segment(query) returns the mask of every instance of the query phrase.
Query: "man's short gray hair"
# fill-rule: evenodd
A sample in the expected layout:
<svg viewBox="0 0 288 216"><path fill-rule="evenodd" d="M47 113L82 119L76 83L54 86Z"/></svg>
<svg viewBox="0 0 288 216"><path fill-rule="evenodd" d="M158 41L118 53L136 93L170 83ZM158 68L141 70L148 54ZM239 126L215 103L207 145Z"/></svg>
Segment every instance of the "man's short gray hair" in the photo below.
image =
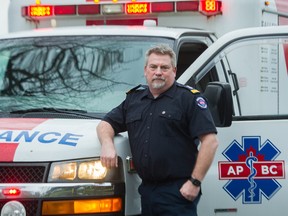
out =
<svg viewBox="0 0 288 216"><path fill-rule="evenodd" d="M159 45L154 46L151 48L147 50L145 57L145 63L146 67L148 63L148 58L152 53L159 55L169 55L171 58L171 63L173 67L176 67L176 55L172 48L171 48L167 45L163 44L159 44Z"/></svg>

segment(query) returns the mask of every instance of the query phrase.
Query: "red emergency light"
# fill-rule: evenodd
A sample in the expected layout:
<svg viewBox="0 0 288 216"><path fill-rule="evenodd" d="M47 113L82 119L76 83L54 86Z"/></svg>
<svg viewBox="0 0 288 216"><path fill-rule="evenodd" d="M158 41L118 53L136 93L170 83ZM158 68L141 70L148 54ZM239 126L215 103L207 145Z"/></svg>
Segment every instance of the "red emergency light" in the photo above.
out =
<svg viewBox="0 0 288 216"><path fill-rule="evenodd" d="M62 5L60 6L54 6L54 14L57 15L76 15L76 6L74 5Z"/></svg>
<svg viewBox="0 0 288 216"><path fill-rule="evenodd" d="M179 1L181 2L176 2L176 11L198 11L199 9L199 2L197 1Z"/></svg>
<svg viewBox="0 0 288 216"><path fill-rule="evenodd" d="M85 15L100 14L100 5L94 4L96 5L78 5L78 14L81 15Z"/></svg>
<svg viewBox="0 0 288 216"><path fill-rule="evenodd" d="M21 192L20 189L16 188L7 188L2 190L2 194L6 196L16 196L20 195Z"/></svg>
<svg viewBox="0 0 288 216"><path fill-rule="evenodd" d="M221 13L222 2L221 1L213 0L202 0L200 3L200 11L206 15L210 15L209 14L213 15L219 13Z"/></svg>
<svg viewBox="0 0 288 216"><path fill-rule="evenodd" d="M155 13L168 12L175 12L174 6L174 2L154 2L156 3L151 3L151 11Z"/></svg>

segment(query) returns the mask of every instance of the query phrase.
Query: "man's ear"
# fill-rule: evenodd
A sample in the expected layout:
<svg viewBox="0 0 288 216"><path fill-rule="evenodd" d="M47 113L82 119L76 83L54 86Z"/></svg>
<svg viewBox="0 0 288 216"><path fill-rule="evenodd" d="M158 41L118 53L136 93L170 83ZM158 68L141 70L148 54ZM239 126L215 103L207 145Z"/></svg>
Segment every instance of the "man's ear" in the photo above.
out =
<svg viewBox="0 0 288 216"><path fill-rule="evenodd" d="M146 78L146 70L147 66L144 66L144 75Z"/></svg>
<svg viewBox="0 0 288 216"><path fill-rule="evenodd" d="M176 77L177 70L176 66L173 71L174 71L174 77Z"/></svg>

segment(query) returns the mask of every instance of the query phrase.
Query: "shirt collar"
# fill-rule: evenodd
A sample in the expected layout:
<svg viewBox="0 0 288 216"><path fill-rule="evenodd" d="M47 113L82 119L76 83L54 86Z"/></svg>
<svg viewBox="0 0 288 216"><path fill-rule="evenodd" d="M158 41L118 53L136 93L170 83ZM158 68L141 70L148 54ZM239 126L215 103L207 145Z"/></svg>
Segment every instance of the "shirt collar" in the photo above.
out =
<svg viewBox="0 0 288 216"><path fill-rule="evenodd" d="M177 89L176 85L176 81L174 81L173 85L166 91L164 93L160 94L158 98L165 96L167 96L171 98L173 98L176 93L176 89ZM149 87L146 89L145 89L141 96L141 100L142 99L145 97L151 98L154 99L149 89Z"/></svg>

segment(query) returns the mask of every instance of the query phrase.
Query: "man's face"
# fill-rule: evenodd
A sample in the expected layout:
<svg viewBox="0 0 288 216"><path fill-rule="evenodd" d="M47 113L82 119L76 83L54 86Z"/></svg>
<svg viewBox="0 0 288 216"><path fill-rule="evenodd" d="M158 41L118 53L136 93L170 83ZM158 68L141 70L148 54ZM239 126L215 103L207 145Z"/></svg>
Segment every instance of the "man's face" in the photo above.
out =
<svg viewBox="0 0 288 216"><path fill-rule="evenodd" d="M158 55L153 53L149 56L147 64L144 69L144 74L146 78L149 87L151 91L160 91L161 93L165 91L172 86L175 80L176 73L176 69L172 65L171 59L169 55Z"/></svg>

